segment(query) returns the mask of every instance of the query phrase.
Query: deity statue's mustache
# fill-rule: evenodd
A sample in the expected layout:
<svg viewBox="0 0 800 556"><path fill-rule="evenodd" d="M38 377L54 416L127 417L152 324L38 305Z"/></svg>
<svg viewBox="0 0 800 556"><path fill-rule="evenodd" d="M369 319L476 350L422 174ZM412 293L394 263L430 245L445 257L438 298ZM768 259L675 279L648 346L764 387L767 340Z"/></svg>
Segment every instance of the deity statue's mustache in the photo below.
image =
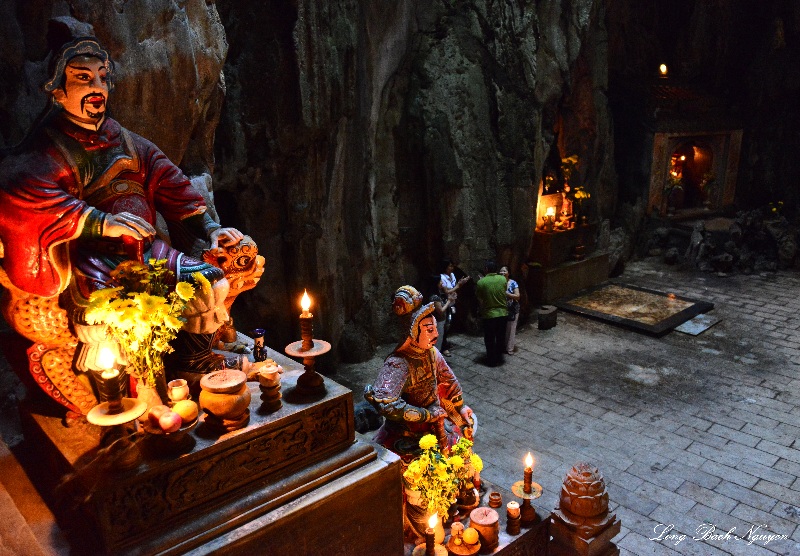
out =
<svg viewBox="0 0 800 556"><path fill-rule="evenodd" d="M86 94L81 100L81 111L86 113L90 117L97 118L102 116L106 100L104 94L97 92ZM94 112L93 112L85 108L87 104L94 108Z"/></svg>

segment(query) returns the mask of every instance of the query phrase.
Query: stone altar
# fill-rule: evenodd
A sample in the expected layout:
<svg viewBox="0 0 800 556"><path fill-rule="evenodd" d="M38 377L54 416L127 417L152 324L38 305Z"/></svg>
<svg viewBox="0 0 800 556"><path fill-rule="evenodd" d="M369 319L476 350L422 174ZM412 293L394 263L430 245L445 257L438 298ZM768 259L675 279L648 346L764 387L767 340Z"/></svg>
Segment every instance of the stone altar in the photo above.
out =
<svg viewBox="0 0 800 556"><path fill-rule="evenodd" d="M608 253L595 251L598 224L593 223L586 226L577 226L571 229L548 232L535 229L529 259L527 285L530 302L536 305L545 304L603 282L609 277L609 260Z"/></svg>
<svg viewBox="0 0 800 556"><path fill-rule="evenodd" d="M315 554L325 551L352 555L376 552L402 553L402 508L399 458L354 436L352 392L326 378L327 393L319 400L303 403L285 403L275 413L262 412L258 383L248 383L252 391L250 423L244 428L220 435L212 432L202 422L190 433L193 446L182 454L155 453L143 443L143 462L130 471L104 472L92 462L99 450L99 430L87 424L65 429L61 417L34 406L21 407L26 443L30 443L50 468L36 471L53 479L69 477L73 501L79 492L89 496L76 512L54 507L62 528L78 533L73 542L76 552L118 554L234 553L257 543L261 554L293 552ZM298 364L272 351L268 354L286 369L282 382L286 389L292 388L301 372ZM381 512L373 511L376 499L381 499ZM90 523L90 530L82 535L77 530ZM353 527L346 527L346 521L355 519Z"/></svg>

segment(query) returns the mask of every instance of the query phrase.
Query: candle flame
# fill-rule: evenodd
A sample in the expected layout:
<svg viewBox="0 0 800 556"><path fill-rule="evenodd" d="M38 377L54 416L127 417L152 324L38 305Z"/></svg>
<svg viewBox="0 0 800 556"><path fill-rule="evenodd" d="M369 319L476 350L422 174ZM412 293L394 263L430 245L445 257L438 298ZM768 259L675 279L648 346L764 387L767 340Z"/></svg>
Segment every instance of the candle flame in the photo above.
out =
<svg viewBox="0 0 800 556"><path fill-rule="evenodd" d="M301 299L301 307L303 311L304 312L308 312L310 308L311 304L311 300L309 296L308 295L306 290L304 290L304 293Z"/></svg>
<svg viewBox="0 0 800 556"><path fill-rule="evenodd" d="M662 76L666 76L668 72L668 69L666 64L661 64L659 67L659 71Z"/></svg>
<svg viewBox="0 0 800 556"><path fill-rule="evenodd" d="M438 521L438 512L430 516L428 523L429 527L432 529L435 527Z"/></svg>
<svg viewBox="0 0 800 556"><path fill-rule="evenodd" d="M551 216L555 216L555 207L551 206L552 207L548 207L546 211L546 216L550 217Z"/></svg>
<svg viewBox="0 0 800 556"><path fill-rule="evenodd" d="M115 362L115 357L113 351L107 346L103 346L99 351L97 357L97 362L98 366L102 369L108 370L112 369Z"/></svg>
<svg viewBox="0 0 800 556"><path fill-rule="evenodd" d="M525 466L529 468L532 468L533 464L533 458L530 452L529 451L525 459Z"/></svg>

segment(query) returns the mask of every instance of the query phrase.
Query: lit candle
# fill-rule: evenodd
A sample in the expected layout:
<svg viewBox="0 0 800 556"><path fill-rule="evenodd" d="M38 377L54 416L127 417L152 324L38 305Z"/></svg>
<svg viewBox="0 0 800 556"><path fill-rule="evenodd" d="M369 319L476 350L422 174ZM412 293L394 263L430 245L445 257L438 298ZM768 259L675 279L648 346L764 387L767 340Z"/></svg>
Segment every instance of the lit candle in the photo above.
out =
<svg viewBox="0 0 800 556"><path fill-rule="evenodd" d="M435 556L435 536L434 527L436 526L438 519L438 513L434 513L428 520L428 524L429 526L425 533L426 556Z"/></svg>
<svg viewBox="0 0 800 556"><path fill-rule="evenodd" d="M304 289L304 293L301 299L300 305L302 310L301 318L310 318L313 316L309 311L311 304L311 300L307 293L307 290Z"/></svg>
<svg viewBox="0 0 800 556"><path fill-rule="evenodd" d="M109 414L118 414L123 410L117 377L119 376L119 370L115 367L116 359L113 351L106 345L98 350L96 361L101 370L101 381L98 381L98 389L101 396L101 401L104 397L108 403L107 410Z"/></svg>
<svg viewBox="0 0 800 556"><path fill-rule="evenodd" d="M302 345L300 349L303 351L307 351L313 348L313 333L312 322L313 314L309 312L311 304L311 300L305 289L300 303L302 310L300 317Z"/></svg>
<svg viewBox="0 0 800 556"><path fill-rule="evenodd" d="M97 357L97 364L102 369L101 376L104 380L112 379L119 375L119 370L115 368L115 357L113 351L107 346L103 346L99 351Z"/></svg>
<svg viewBox="0 0 800 556"><path fill-rule="evenodd" d="M533 457L529 451L525 459L524 478L523 489L524 493L529 494L532 492L532 477Z"/></svg>
<svg viewBox="0 0 800 556"><path fill-rule="evenodd" d="M668 71L667 65L662 63L659 67L659 72L661 77L667 77Z"/></svg>

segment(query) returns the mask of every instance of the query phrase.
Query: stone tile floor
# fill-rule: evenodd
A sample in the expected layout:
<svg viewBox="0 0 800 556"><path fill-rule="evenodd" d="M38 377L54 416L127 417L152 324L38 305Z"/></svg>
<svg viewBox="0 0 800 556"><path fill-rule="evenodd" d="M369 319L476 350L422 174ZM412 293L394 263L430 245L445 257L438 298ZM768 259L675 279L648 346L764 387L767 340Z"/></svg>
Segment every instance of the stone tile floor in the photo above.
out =
<svg viewBox="0 0 800 556"><path fill-rule="evenodd" d="M622 521L622 531L615 539L623 554L772 555L800 554L800 274L796 271L724 276L687 271L649 260L631 263L616 281L711 302L721 322L696 337L673 331L660 339L559 311L557 327L543 332L531 325L517 332L518 353L496 369L479 364L484 351L482 337L455 334L452 339L455 347L449 361L480 421L475 448L485 461L484 479L506 487L522 477L523 457L530 450L536 458L534 478L545 489L536 506L547 510L556 506L563 477L572 464L585 460L597 465L606 479L612 509ZM385 345L370 362L342 367L333 379L352 388L357 402L365 384L371 382L391 345ZM770 541L766 535L786 536Z"/></svg>

